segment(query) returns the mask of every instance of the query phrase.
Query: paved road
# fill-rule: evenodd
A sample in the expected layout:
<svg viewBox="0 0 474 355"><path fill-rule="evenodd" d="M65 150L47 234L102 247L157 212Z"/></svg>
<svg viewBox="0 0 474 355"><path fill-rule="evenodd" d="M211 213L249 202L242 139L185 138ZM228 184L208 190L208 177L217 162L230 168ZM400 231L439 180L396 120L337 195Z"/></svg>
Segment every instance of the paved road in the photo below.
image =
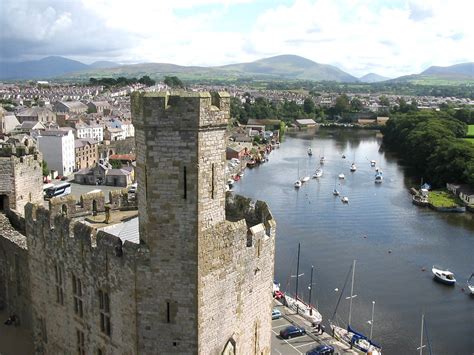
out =
<svg viewBox="0 0 474 355"><path fill-rule="evenodd" d="M335 349L334 355L351 354L356 354L355 351L351 350L333 338L327 333L320 335L316 334L316 330L299 316L296 316L293 312L276 301L275 302L275 308L279 309L284 316L284 317L272 321L272 339L271 343L272 351L272 355L298 355L303 354L321 344L327 344L332 345ZM307 331L306 335L286 340L279 337L279 331L292 324L302 327Z"/></svg>

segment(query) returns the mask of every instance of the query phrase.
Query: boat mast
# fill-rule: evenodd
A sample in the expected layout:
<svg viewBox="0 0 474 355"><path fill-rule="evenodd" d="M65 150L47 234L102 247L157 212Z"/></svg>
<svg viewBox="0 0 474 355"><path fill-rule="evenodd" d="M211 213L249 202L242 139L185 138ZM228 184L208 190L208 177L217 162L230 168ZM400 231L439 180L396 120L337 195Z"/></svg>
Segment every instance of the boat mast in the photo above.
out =
<svg viewBox="0 0 474 355"><path fill-rule="evenodd" d="M351 292L351 296L349 297L350 301L349 310L349 314L348 325L352 324L351 323L352 302L352 299L356 297L358 295L353 295L354 283L355 272L355 268L356 260L353 261L352 274Z"/></svg>
<svg viewBox="0 0 474 355"><path fill-rule="evenodd" d="M370 331L370 335L369 339L372 339L373 329L374 317L374 313L375 301L372 301L372 310L371 323L370 321L371 326Z"/></svg>
<svg viewBox="0 0 474 355"><path fill-rule="evenodd" d="M424 314L422 314L421 322L421 326L420 347L416 349L419 350L419 354L422 355L423 353L423 347L424 349L425 345L423 345L423 337L424 319Z"/></svg>
<svg viewBox="0 0 474 355"><path fill-rule="evenodd" d="M299 274L299 270L300 252L300 243L298 243L298 247L297 262L296 282L296 289L295 296L297 308L297 315L298 313L298 286Z"/></svg>
<svg viewBox="0 0 474 355"><path fill-rule="evenodd" d="M314 267L312 264L311 269L310 283L309 288L309 300L310 312L310 316L312 316L312 311L313 309L311 305L312 288L313 282L313 271Z"/></svg>

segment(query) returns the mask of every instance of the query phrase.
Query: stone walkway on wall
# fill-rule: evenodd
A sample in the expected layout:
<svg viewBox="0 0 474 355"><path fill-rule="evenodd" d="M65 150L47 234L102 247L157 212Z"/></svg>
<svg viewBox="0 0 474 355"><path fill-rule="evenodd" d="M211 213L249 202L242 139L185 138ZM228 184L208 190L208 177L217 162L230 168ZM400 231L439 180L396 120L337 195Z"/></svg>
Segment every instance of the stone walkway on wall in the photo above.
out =
<svg viewBox="0 0 474 355"><path fill-rule="evenodd" d="M5 310L0 310L0 355L28 355L34 353L33 348L34 350L33 344L32 337L30 333L20 326L16 326L12 325L8 326L3 323L8 319L9 316Z"/></svg>

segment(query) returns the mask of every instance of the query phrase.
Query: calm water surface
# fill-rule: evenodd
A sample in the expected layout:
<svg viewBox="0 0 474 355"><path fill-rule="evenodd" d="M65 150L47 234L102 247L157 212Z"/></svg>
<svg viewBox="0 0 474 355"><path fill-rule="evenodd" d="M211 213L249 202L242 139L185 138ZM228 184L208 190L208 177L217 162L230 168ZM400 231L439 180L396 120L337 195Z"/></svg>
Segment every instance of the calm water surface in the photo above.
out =
<svg viewBox="0 0 474 355"><path fill-rule="evenodd" d="M380 149L381 141L374 132L340 131L322 131L288 134L281 148L271 153L269 162L251 170L247 169L243 178L233 186L237 193L267 202L277 221L275 276L283 289L294 293L296 267L297 245L301 242L300 282L299 293L307 298L311 264L315 269L313 299L326 320L333 314L339 293L335 289L341 290L353 259L357 259L352 325L368 335L373 300L375 304L373 339L383 345L384 354L416 354L419 343L421 315L424 311L430 343L434 354L474 354L474 299L462 291L468 277L474 270L474 214L442 214L412 205L403 168L395 159ZM442 265L455 272L458 283L454 288L433 282L431 271L432 264ZM292 186L298 175L312 175L319 162L319 154L324 154L327 160L322 179L312 179L297 190ZM348 321L348 301L343 298L335 316L343 326ZM369 162L373 158L384 171L384 182L379 185L374 183L374 171ZM351 200L346 206L331 193L336 183L340 192ZM358 168L354 174L348 170L354 159ZM347 178L342 181L335 179L342 171ZM311 145L314 155L308 158L307 149ZM343 152L347 159L340 158Z"/></svg>

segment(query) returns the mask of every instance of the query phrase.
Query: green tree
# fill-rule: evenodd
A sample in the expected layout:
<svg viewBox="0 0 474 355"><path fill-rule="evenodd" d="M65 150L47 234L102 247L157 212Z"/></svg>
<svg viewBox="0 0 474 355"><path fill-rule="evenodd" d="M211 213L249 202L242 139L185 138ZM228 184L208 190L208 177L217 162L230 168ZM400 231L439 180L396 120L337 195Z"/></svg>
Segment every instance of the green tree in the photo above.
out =
<svg viewBox="0 0 474 355"><path fill-rule="evenodd" d="M350 108L350 104L349 99L347 95L343 94L344 95L341 95L336 98L336 102L334 108L335 113L337 114L341 114L347 112L349 112Z"/></svg>
<svg viewBox="0 0 474 355"><path fill-rule="evenodd" d="M42 174L44 177L48 176L50 172L49 173L49 169L46 161L44 159L42 162Z"/></svg>
<svg viewBox="0 0 474 355"><path fill-rule="evenodd" d="M184 85L182 81L176 76L165 76L164 83L170 87L173 88L184 88Z"/></svg>
<svg viewBox="0 0 474 355"><path fill-rule="evenodd" d="M383 106L388 107L390 106L390 102L388 98L385 96L383 95L379 97L379 104Z"/></svg>
<svg viewBox="0 0 474 355"><path fill-rule="evenodd" d="M306 98L303 103L303 109L306 114L313 114L315 111L315 106L314 101L310 98Z"/></svg>
<svg viewBox="0 0 474 355"><path fill-rule="evenodd" d="M110 160L109 163L111 164L112 168L117 169L118 169L122 168L122 164L120 160Z"/></svg>
<svg viewBox="0 0 474 355"><path fill-rule="evenodd" d="M138 82L147 86L151 86L155 85L156 81L152 79L147 75L143 76L138 80Z"/></svg>
<svg viewBox="0 0 474 355"><path fill-rule="evenodd" d="M357 112L361 111L363 108L363 104L361 100L356 97L352 99L350 103L351 110Z"/></svg>

